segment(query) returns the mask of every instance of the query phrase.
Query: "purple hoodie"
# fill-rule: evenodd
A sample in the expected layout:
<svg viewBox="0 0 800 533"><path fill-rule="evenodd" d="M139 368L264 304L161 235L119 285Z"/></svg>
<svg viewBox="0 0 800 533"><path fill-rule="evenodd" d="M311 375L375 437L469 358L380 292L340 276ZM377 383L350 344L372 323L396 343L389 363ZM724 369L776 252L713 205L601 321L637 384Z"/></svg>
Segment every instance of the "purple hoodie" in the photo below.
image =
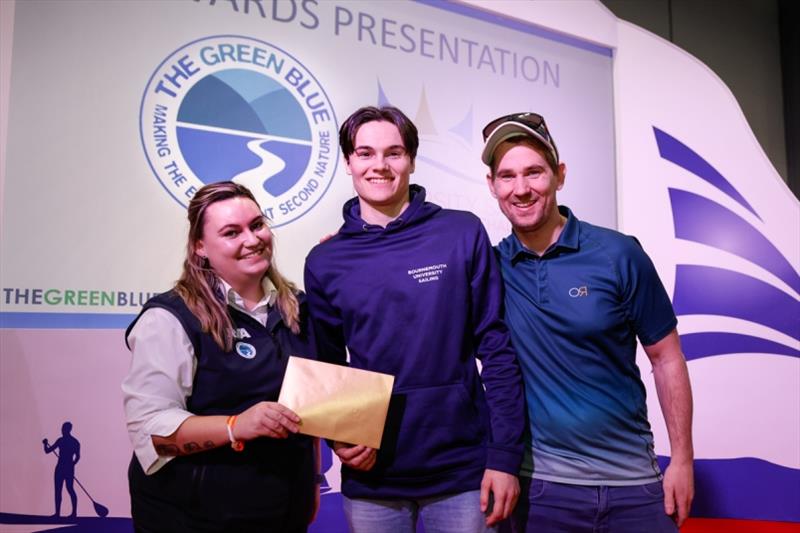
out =
<svg viewBox="0 0 800 533"><path fill-rule="evenodd" d="M380 498L419 498L479 489L485 467L517 475L523 452L524 402L520 373L507 328L501 319L502 283L488 237L479 219L471 213L444 209L425 201L425 189L412 184L408 208L385 228L367 224L361 219L358 198L351 199L344 206L344 224L337 235L314 248L306 259L305 284L320 360L344 364L348 347L352 367L392 374L396 380L376 465L366 473L343 467L342 490L347 497ZM477 371L475 357L482 361L482 379Z"/></svg>

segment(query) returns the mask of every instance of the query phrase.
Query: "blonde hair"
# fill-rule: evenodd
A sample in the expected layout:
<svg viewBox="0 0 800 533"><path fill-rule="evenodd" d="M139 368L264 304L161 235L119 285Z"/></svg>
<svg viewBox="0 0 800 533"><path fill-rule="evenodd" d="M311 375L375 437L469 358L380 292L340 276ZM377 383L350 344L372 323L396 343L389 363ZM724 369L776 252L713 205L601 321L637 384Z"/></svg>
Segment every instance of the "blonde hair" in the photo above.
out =
<svg viewBox="0 0 800 533"><path fill-rule="evenodd" d="M227 352L233 349L233 323L227 308L226 300L221 290L220 280L208 263L208 260L196 254L196 243L203 238L203 231L206 209L213 203L237 197L245 197L258 204L250 190L241 185L229 181L210 184L199 189L190 202L188 209L189 229L184 263L182 273L175 285L175 290L200 322L203 332L210 334L216 343ZM273 250L273 256L266 274L277 290L277 306L286 325L296 334L300 333L299 304L296 294L298 290L296 285L280 274L275 263Z"/></svg>

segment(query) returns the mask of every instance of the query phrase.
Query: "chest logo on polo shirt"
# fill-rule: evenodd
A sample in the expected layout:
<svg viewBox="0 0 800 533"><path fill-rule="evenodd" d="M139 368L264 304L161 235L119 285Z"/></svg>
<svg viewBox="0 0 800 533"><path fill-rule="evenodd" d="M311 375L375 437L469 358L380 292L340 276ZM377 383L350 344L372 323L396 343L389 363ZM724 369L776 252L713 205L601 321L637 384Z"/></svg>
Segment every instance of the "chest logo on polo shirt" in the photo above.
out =
<svg viewBox="0 0 800 533"><path fill-rule="evenodd" d="M409 276L420 284L437 281L443 276L447 268L447 264L442 263L436 264L410 269L407 272Z"/></svg>
<svg viewBox="0 0 800 533"><path fill-rule="evenodd" d="M246 359L253 359L256 354L256 350L254 346L248 343L242 342L241 341L236 343L235 348L237 354L242 357Z"/></svg>
<svg viewBox="0 0 800 533"><path fill-rule="evenodd" d="M568 292L569 296L573 298L584 297L588 296L588 286L582 286L580 287L576 287L570 288Z"/></svg>

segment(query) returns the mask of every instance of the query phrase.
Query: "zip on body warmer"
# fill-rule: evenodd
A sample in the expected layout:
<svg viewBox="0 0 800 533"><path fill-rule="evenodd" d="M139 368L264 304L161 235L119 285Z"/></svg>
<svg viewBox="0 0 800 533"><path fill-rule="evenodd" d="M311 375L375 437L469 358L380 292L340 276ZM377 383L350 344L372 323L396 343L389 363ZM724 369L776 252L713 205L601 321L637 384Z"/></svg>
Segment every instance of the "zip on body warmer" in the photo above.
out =
<svg viewBox="0 0 800 533"><path fill-rule="evenodd" d="M226 446L175 458L152 475L145 475L134 455L129 471L133 518L145 530L195 531L208 528L230 531L264 531L265 526L275 531L295 531L308 524L313 508L314 458L312 438L297 434L284 439L263 437L248 441L240 454ZM297 336L287 327L277 309L270 309L266 325L229 305L228 309L238 336L230 353L222 350L208 333L203 332L199 322L175 290L152 297L144 306L142 313L152 308L164 308L179 320L192 344L196 365L191 394L186 400L186 409L195 415L228 415L239 414L259 401L277 401L289 355L314 357L314 346L303 295L299 293L301 332ZM141 313L126 331L126 340Z"/></svg>

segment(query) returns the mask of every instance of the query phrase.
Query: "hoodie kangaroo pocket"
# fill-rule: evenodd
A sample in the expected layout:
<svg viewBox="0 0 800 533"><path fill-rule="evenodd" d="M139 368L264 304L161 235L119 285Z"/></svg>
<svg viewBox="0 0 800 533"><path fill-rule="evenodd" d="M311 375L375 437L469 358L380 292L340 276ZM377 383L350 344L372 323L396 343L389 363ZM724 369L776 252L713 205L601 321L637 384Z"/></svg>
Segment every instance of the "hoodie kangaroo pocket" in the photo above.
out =
<svg viewBox="0 0 800 533"><path fill-rule="evenodd" d="M481 445L485 438L485 431L481 426L477 406L462 383L397 391L392 400L394 405L390 407L389 419L380 458L387 474L403 477L412 476L459 467L474 462L477 455L483 454Z"/></svg>

